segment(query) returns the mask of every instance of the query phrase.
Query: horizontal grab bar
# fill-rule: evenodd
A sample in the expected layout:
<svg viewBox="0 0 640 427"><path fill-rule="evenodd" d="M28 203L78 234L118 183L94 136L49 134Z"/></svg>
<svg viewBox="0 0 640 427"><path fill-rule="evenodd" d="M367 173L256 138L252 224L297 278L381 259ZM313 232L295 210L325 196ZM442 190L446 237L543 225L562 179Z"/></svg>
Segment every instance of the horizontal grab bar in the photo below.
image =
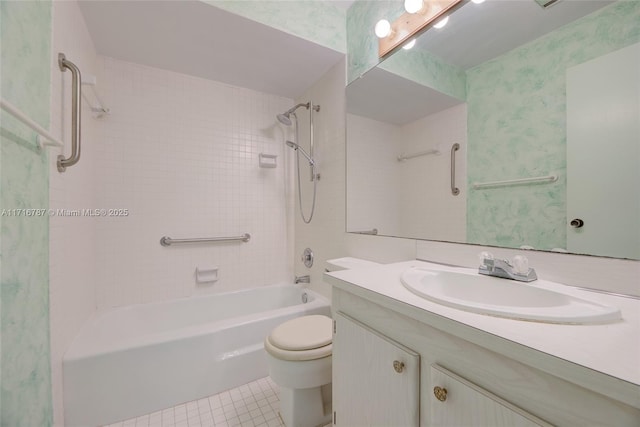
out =
<svg viewBox="0 0 640 427"><path fill-rule="evenodd" d="M482 183L474 183L472 188L476 189L488 187L492 187L512 185L526 184L530 183L543 182L554 182L558 180L558 175L550 175L546 176L516 179L499 181L486 182Z"/></svg>
<svg viewBox="0 0 640 427"><path fill-rule="evenodd" d="M21 122L46 139L45 142L38 138L38 146L52 146L63 147L63 142L58 139L30 118L23 112L8 102L3 99L0 99L0 108L1 108L9 113Z"/></svg>
<svg viewBox="0 0 640 427"><path fill-rule="evenodd" d="M94 115L95 118L101 118L106 114L110 114L110 109L104 106L105 105L98 93L96 87L96 80L95 76L88 76L86 80L83 79L81 82L82 90L82 95L85 100L89 106L91 111ZM84 88L85 87L91 88L91 92L93 93L93 98L95 98L96 103L92 103L90 97L88 97Z"/></svg>
<svg viewBox="0 0 640 427"><path fill-rule="evenodd" d="M233 241L239 241L248 242L251 237L249 233L245 233L245 234L241 236L223 237L199 238L183 239L173 239L169 237L165 236L160 239L160 244L163 246L169 246L173 244L196 243L224 242Z"/></svg>
<svg viewBox="0 0 640 427"><path fill-rule="evenodd" d="M401 162L414 158L422 156L431 155L439 155L440 151L437 149L429 149L431 150L427 150L418 152L408 155L403 154L397 157L397 160Z"/></svg>
<svg viewBox="0 0 640 427"><path fill-rule="evenodd" d="M356 231L352 231L352 233L370 235L377 235L378 233L378 229L376 228L374 228L370 230Z"/></svg>

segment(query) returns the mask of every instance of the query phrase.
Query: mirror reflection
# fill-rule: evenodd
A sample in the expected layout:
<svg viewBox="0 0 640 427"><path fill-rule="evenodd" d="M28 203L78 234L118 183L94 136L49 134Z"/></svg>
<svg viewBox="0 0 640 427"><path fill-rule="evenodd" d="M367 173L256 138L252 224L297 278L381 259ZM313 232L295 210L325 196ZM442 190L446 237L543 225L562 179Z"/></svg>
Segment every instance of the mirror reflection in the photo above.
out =
<svg viewBox="0 0 640 427"><path fill-rule="evenodd" d="M487 1L481 4L468 3L453 13L446 28L426 30L412 50L400 50L347 87L347 231L423 239L636 259L640 259L640 67L640 2L559 0L545 9L535 1Z"/></svg>

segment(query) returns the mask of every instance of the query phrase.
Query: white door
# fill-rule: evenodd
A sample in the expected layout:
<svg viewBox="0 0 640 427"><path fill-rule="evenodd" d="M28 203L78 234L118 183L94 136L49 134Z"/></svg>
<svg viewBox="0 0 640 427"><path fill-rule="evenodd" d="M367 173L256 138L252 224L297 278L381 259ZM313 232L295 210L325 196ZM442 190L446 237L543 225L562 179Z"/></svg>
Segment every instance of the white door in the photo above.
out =
<svg viewBox="0 0 640 427"><path fill-rule="evenodd" d="M567 76L567 249L571 252L640 259L640 47L639 43L568 69ZM572 220L576 226L583 222L581 227L571 227Z"/></svg>
<svg viewBox="0 0 640 427"><path fill-rule="evenodd" d="M487 391L469 382L455 374L437 365L433 365L430 372L433 392L431 396L430 427L531 427L552 427L550 424L520 409Z"/></svg>
<svg viewBox="0 0 640 427"><path fill-rule="evenodd" d="M341 313L335 315L336 327L333 342L333 395L334 425L350 427L373 426L390 426L417 427L419 423L419 398L420 356L411 350Z"/></svg>

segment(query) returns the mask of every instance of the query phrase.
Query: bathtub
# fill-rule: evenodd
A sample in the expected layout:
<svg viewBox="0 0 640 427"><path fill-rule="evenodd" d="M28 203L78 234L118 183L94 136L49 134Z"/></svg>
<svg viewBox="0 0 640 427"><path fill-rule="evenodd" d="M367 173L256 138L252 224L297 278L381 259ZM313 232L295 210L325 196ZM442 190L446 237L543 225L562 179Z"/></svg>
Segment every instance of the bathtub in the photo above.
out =
<svg viewBox="0 0 640 427"><path fill-rule="evenodd" d="M330 315L330 304L327 299L309 290L291 285L278 285L179 300L118 308L100 314L85 325L64 356L63 367L65 421L67 426L98 426L152 412L223 391L269 375L262 341L273 328L288 319L309 314Z"/></svg>

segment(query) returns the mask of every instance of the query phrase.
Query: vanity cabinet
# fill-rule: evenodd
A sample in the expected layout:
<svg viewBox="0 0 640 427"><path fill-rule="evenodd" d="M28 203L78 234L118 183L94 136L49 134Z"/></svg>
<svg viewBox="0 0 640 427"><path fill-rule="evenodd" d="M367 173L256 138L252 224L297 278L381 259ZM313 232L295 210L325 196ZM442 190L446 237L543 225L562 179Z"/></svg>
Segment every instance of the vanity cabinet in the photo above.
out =
<svg viewBox="0 0 640 427"><path fill-rule="evenodd" d="M334 315L333 360L333 392L334 426L395 426L414 427L419 425L419 401L420 357L417 353L341 313Z"/></svg>
<svg viewBox="0 0 640 427"><path fill-rule="evenodd" d="M335 426L489 426L493 427L504 426L640 426L640 395L635 387L627 388L636 393L627 394L621 393L629 385L622 382L612 388L600 373L539 352L532 353L532 349L472 327L464 326L432 313L419 311L400 301L334 279L332 307L336 324L333 352L333 403L336 414ZM394 360L402 361L406 370L400 374L393 371ZM446 397L438 399L433 390L437 387L447 390Z"/></svg>
<svg viewBox="0 0 640 427"><path fill-rule="evenodd" d="M551 427L551 425L537 417L517 407L440 366L434 365L431 369L431 381L434 386L429 413L430 425L435 427L464 426L521 427Z"/></svg>

